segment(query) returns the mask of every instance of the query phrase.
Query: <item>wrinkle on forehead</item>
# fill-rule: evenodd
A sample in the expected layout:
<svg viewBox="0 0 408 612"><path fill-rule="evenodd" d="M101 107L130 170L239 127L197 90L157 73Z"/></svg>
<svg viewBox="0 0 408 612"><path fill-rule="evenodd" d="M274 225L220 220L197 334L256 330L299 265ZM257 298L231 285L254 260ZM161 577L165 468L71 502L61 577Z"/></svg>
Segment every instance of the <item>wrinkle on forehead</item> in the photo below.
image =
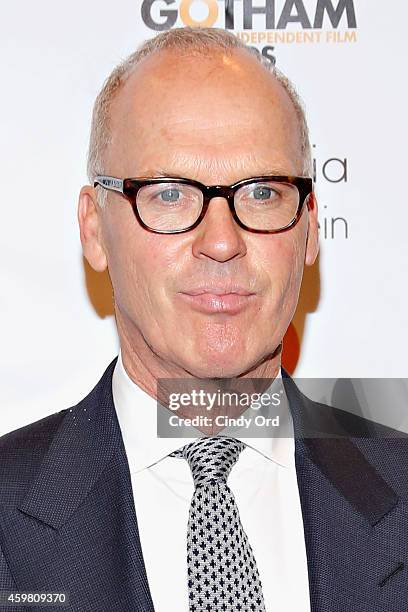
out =
<svg viewBox="0 0 408 612"><path fill-rule="evenodd" d="M237 155L219 157L179 153L170 156L167 163L156 163L140 168L143 176L163 176L183 177L202 181L205 176L213 183L219 178L225 181L227 175L231 183L253 176L258 176L271 174L280 175L290 174L294 171L294 167L290 161L286 163L263 159L253 152L241 152Z"/></svg>

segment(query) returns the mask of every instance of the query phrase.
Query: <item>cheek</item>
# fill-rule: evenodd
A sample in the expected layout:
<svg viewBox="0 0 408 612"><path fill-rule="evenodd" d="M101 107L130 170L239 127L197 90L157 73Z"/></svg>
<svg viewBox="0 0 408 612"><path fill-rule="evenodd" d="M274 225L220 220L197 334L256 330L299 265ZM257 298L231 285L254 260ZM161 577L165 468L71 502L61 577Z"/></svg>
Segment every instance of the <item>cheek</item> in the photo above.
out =
<svg viewBox="0 0 408 612"><path fill-rule="evenodd" d="M153 277L156 271L151 269L155 260L151 247L151 239L148 234L144 237L135 225L136 219L132 218L133 212L121 207L112 212L113 205L108 213L104 231L104 241L107 249L108 265L116 303L129 311L132 302L139 302L139 298L144 299L146 270L149 266Z"/></svg>
<svg viewBox="0 0 408 612"><path fill-rule="evenodd" d="M159 236L140 228L136 228L129 222L126 227L122 222L121 229L114 234L110 231L109 258L109 268L114 289L116 302L134 318L155 318L157 312L158 320L163 320L163 311L169 313L171 290L183 266L185 249L181 248L173 236Z"/></svg>
<svg viewBox="0 0 408 612"><path fill-rule="evenodd" d="M305 250L305 239L300 232L290 231L283 234L262 237L262 242L256 250L257 267L262 269L267 279L267 291L266 302L272 310L276 311L285 308L291 309L293 304L297 299L302 276Z"/></svg>

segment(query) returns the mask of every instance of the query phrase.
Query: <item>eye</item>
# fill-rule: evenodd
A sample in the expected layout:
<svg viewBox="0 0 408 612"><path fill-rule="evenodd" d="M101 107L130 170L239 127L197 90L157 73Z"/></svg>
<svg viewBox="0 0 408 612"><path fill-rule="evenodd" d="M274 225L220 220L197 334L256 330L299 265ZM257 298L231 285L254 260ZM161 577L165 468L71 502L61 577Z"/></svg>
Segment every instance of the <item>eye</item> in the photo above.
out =
<svg viewBox="0 0 408 612"><path fill-rule="evenodd" d="M276 193L272 188L265 186L258 186L253 189L252 194L254 198L255 199L260 200L264 200L269 199L275 195L276 195Z"/></svg>
<svg viewBox="0 0 408 612"><path fill-rule="evenodd" d="M166 202L174 202L181 198L181 191L175 188L169 188L160 192L159 195L160 199Z"/></svg>

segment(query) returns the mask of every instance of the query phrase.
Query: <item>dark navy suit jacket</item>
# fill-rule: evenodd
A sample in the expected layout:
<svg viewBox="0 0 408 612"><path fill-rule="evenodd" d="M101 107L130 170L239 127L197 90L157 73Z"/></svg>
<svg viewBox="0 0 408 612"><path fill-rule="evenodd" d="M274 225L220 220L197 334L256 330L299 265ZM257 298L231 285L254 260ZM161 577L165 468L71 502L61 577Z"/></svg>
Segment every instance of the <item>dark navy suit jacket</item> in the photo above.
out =
<svg viewBox="0 0 408 612"><path fill-rule="evenodd" d="M93 390L78 404L6 435L0 438L0 589L30 592L67 592L70 602L65 608L52 606L2 608L16 611L119 612L152 612L153 608L139 538L128 464L112 397L112 374L116 361L115 357ZM284 380L295 427L295 459L304 526L312 612L408 612L408 440L391 430L341 411L310 401L302 395L285 371ZM323 431L334 436L341 432L343 437L322 437Z"/></svg>

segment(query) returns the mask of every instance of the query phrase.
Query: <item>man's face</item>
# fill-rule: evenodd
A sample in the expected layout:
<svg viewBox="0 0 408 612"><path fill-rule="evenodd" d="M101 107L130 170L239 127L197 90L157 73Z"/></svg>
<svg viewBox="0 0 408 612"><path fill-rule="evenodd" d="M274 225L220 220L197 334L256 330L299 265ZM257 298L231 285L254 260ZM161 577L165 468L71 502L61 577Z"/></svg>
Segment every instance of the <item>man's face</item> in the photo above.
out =
<svg viewBox="0 0 408 612"><path fill-rule="evenodd" d="M102 241L114 290L119 331L136 350L141 343L175 375L185 372L198 377L232 377L251 370L271 354L279 344L293 316L298 297L304 263L313 263L317 250L315 209L311 214L305 207L299 223L289 231L273 235L251 233L239 227L232 218L226 199L218 198L211 200L206 216L198 227L184 234L162 235L148 232L139 225L128 202L119 195L110 193L106 209L99 215ZM303 165L297 118L289 98L281 86L257 61L244 51L235 51L230 57L218 51L208 57L180 56L180 52L165 51L143 60L114 100L111 117L112 142L105 160L105 173L117 177L179 176L197 180L208 185L229 185L242 179L268 174L302 175ZM210 308L184 295L202 285L227 291L235 283L253 294L242 299L238 308L220 310L229 300L208 297Z"/></svg>

